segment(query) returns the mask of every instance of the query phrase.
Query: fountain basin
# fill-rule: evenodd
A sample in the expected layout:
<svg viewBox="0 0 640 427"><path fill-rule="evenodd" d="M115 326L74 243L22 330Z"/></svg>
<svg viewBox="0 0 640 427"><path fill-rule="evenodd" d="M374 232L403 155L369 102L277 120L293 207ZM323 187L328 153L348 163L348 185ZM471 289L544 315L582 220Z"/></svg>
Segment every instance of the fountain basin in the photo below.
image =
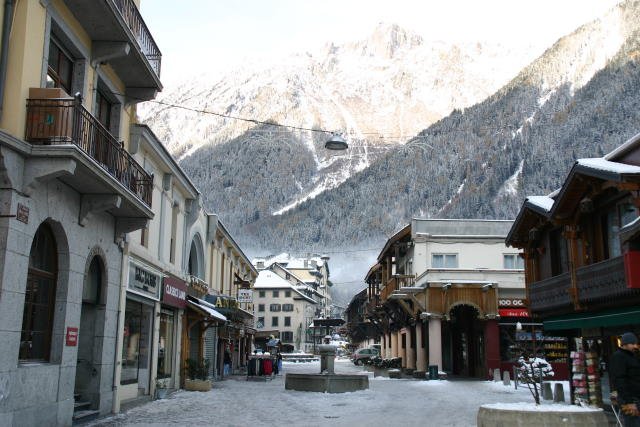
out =
<svg viewBox="0 0 640 427"><path fill-rule="evenodd" d="M369 380L367 375L330 374L297 374L287 373L285 376L285 390L291 390L334 393L341 393L361 390L365 390L369 388Z"/></svg>

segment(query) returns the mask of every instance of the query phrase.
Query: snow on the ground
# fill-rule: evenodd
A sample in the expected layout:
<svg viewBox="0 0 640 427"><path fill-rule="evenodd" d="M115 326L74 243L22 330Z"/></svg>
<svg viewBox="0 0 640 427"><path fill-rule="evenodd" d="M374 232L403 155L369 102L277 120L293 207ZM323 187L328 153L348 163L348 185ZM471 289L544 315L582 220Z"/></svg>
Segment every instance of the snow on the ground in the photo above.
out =
<svg viewBox="0 0 640 427"><path fill-rule="evenodd" d="M303 426L391 426L395 425L412 426L475 426L479 406L487 404L521 404L534 401L527 387L504 386L501 382L470 380L429 381L410 379L391 379L374 375L363 368L354 366L348 359L336 359L336 373L352 374L357 373L368 374L370 381L370 390L334 394L284 390L284 374L265 382L249 381L243 376L235 376L223 381L215 382L210 392L189 392L181 390L174 393L167 399L154 401L120 414L94 422L91 426L187 426L276 426L280 425ZM305 363L284 363L284 373L319 373L318 361ZM567 408L571 405L560 405Z"/></svg>

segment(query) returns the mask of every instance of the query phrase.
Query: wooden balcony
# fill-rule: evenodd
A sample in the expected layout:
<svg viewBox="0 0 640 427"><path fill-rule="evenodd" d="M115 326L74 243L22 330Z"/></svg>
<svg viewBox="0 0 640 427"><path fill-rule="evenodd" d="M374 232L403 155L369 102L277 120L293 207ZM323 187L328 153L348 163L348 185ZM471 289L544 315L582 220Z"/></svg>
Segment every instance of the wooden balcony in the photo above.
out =
<svg viewBox="0 0 640 427"><path fill-rule="evenodd" d="M27 114L25 140L35 145L61 145L72 144L78 147L81 151L94 160L96 165L104 170L148 207L151 207L153 177L140 166L123 147L121 143L92 115L82 106L79 99L69 98L51 98L47 99L27 99ZM82 191L82 186L89 183L78 183L77 187L84 193L96 192L94 188Z"/></svg>
<svg viewBox="0 0 640 427"><path fill-rule="evenodd" d="M410 287L414 285L415 281L415 275L394 275L390 280L386 282L384 286L380 292L380 298L381 302L386 301L390 294L394 291L399 290L403 287Z"/></svg>
<svg viewBox="0 0 640 427"><path fill-rule="evenodd" d="M572 302L570 295L571 280L569 272L536 282L529 285L529 301L531 311L535 313L541 313L560 310L570 307Z"/></svg>
<svg viewBox="0 0 640 427"><path fill-rule="evenodd" d="M626 298L638 298L640 295L640 289L631 289L627 287L624 269L624 261L622 256L579 268L576 271L578 286L578 293L580 302L591 306L596 305L607 305L611 303L619 302Z"/></svg>

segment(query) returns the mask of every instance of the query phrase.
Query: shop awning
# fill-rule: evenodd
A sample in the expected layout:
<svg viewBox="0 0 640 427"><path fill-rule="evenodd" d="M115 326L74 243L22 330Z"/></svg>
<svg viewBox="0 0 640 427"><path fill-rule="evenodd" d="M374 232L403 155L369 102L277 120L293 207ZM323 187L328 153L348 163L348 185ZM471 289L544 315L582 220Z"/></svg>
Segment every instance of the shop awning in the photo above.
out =
<svg viewBox="0 0 640 427"><path fill-rule="evenodd" d="M187 306L195 311L200 313L205 316L210 317L222 321L227 321L226 317L217 311L213 305L203 300L193 297L189 296L187 300Z"/></svg>
<svg viewBox="0 0 640 427"><path fill-rule="evenodd" d="M543 321L543 327L545 331L602 327L629 325L636 324L640 324L640 307L636 308L623 308L615 309L594 313L577 313L570 315L566 315L548 319Z"/></svg>

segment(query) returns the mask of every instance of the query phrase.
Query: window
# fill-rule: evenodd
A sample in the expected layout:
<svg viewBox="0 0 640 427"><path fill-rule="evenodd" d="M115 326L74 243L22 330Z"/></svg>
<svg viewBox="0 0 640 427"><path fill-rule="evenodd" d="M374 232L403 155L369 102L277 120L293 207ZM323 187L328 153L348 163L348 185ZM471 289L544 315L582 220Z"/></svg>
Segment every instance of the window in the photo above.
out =
<svg viewBox="0 0 640 427"><path fill-rule="evenodd" d="M83 287L83 294L82 299L83 303L98 304L100 300L100 293L102 282L102 265L99 256L94 256L89 267L89 269L86 280Z"/></svg>
<svg viewBox="0 0 640 427"><path fill-rule="evenodd" d="M179 210L179 205L175 204L172 209L171 230L170 241L169 256L169 260L171 264L175 263L176 250L177 228L177 222Z"/></svg>
<svg viewBox="0 0 640 427"><path fill-rule="evenodd" d="M265 296L265 291L259 291L259 296L260 298L264 298Z"/></svg>
<svg viewBox="0 0 640 427"><path fill-rule="evenodd" d="M281 332L281 341L285 343L292 343L293 341L293 332L289 331L285 331Z"/></svg>
<svg viewBox="0 0 640 427"><path fill-rule="evenodd" d="M49 226L43 224L38 229L34 237L31 247L28 270L19 354L19 361L48 361L50 357L51 341L55 302L57 267L57 253L53 234Z"/></svg>
<svg viewBox="0 0 640 427"><path fill-rule="evenodd" d="M524 269L524 259L517 254L503 254L503 269Z"/></svg>
<svg viewBox="0 0 640 427"><path fill-rule="evenodd" d="M170 313L161 312L160 317L160 324L158 348L158 378L167 378L171 377L173 364L174 342L173 338L174 324L174 316Z"/></svg>
<svg viewBox="0 0 640 427"><path fill-rule="evenodd" d="M96 117L101 124L108 130L111 130L111 121L112 107L113 103L106 97L102 90L98 89L96 93Z"/></svg>
<svg viewBox="0 0 640 427"><path fill-rule="evenodd" d="M281 310L281 305L279 304L270 304L270 311L273 312L280 312Z"/></svg>
<svg viewBox="0 0 640 427"><path fill-rule="evenodd" d="M259 329L264 327L264 317L258 317L256 324L256 328L258 328Z"/></svg>
<svg viewBox="0 0 640 427"><path fill-rule="evenodd" d="M259 304L258 307L258 311L260 312L264 312L265 310L265 304Z"/></svg>
<svg viewBox="0 0 640 427"><path fill-rule="evenodd" d="M458 268L458 254L432 254L432 268Z"/></svg>
<svg viewBox="0 0 640 427"><path fill-rule="evenodd" d="M272 327L277 327L278 325L278 317L272 317Z"/></svg>
<svg viewBox="0 0 640 427"><path fill-rule="evenodd" d="M275 290L272 293L273 298L278 298L279 296L279 291Z"/></svg>
<svg viewBox="0 0 640 427"><path fill-rule="evenodd" d="M550 246L551 268L553 277L569 271L567 243L562 234L562 230L560 228L553 230L549 233Z"/></svg>
<svg viewBox="0 0 640 427"><path fill-rule="evenodd" d="M52 37L49 48L47 78L46 86L50 88L63 88L68 94L72 93L71 86L72 88L73 62L71 58Z"/></svg>
<svg viewBox="0 0 640 427"><path fill-rule="evenodd" d="M285 318L284 316L284 326L291 326L291 318L290 316L286 316Z"/></svg>
<svg viewBox="0 0 640 427"><path fill-rule="evenodd" d="M292 312L294 309L294 305L292 304L283 304L282 307L282 311L288 312Z"/></svg>
<svg viewBox="0 0 640 427"><path fill-rule="evenodd" d="M125 316L123 336L121 384L132 384L138 382L138 377L145 378L149 375L150 365L150 353L151 345L150 338L152 330L153 307L128 299L127 298L125 310Z"/></svg>
<svg viewBox="0 0 640 427"><path fill-rule="evenodd" d="M286 290L285 293L285 297L289 298L290 296L291 298L291 292L290 290Z"/></svg>

